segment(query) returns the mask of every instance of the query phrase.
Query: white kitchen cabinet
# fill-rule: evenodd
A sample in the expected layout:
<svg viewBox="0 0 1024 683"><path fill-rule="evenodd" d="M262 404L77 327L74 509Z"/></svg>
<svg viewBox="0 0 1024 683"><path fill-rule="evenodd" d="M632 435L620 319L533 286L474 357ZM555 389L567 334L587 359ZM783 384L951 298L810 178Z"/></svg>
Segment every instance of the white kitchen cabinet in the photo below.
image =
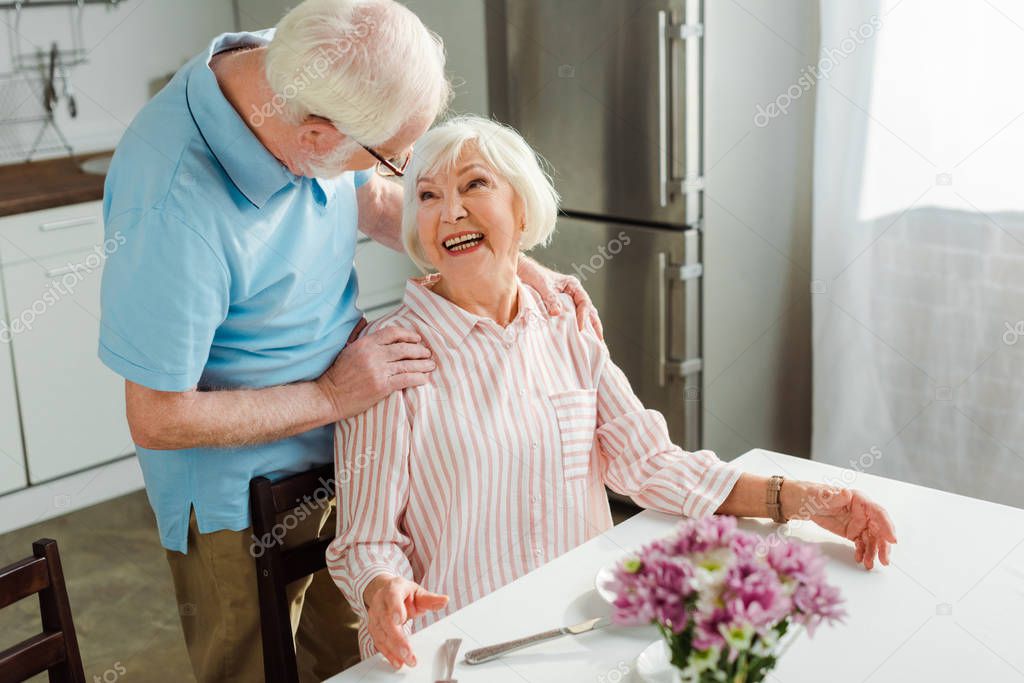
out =
<svg viewBox="0 0 1024 683"><path fill-rule="evenodd" d="M2 275L7 297L9 320L21 319L23 329L13 334L13 360L18 386L29 480L36 483L109 461L134 451L126 423L123 380L103 366L97 356L102 261L93 250L80 250L4 266ZM95 244L103 244L97 225Z"/></svg>
<svg viewBox="0 0 1024 683"><path fill-rule="evenodd" d="M0 264L5 265L44 258L61 253L89 249L103 242L102 204L99 200L8 216L0 218Z"/></svg>
<svg viewBox="0 0 1024 683"><path fill-rule="evenodd" d="M11 362L11 351L9 330L6 326L3 289L0 283L0 494L25 487L27 482L17 403L17 396Z"/></svg>

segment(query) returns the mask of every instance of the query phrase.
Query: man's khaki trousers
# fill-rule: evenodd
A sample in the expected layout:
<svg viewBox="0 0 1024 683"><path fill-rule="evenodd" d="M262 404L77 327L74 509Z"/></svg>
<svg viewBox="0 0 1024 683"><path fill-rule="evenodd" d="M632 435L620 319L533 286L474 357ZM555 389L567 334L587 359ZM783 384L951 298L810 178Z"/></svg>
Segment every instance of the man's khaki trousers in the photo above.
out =
<svg viewBox="0 0 1024 683"><path fill-rule="evenodd" d="M199 532L193 511L188 533L188 554L166 550L175 587L186 644L197 683L257 683L264 680L259 610L251 528L241 531L226 530L203 534ZM293 582L287 588L291 609L291 625L295 639L300 680L304 683L323 680L359 661L356 617L325 568L311 577ZM290 519L283 542L285 549L318 538L333 536L335 529L335 509L333 500L322 511L315 509L304 520Z"/></svg>

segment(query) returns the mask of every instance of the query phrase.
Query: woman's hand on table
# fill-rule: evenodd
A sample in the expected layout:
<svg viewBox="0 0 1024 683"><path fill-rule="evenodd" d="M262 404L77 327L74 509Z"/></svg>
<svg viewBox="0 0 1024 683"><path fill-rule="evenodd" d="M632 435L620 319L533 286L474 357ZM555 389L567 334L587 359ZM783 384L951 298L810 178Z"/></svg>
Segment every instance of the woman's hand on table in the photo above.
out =
<svg viewBox="0 0 1024 683"><path fill-rule="evenodd" d="M522 281L534 288L540 295L550 315L558 315L562 309L557 297L561 293L569 294L576 307L576 312L579 329L583 331L585 322L589 320L600 338L603 339L603 330L598 313L585 289L576 277L555 272L541 265L532 259L521 255L518 266L518 275Z"/></svg>
<svg viewBox="0 0 1024 683"><path fill-rule="evenodd" d="M884 508L857 490L835 487L810 482L785 480L781 494L783 515L791 518L808 519L823 528L855 543L855 560L869 570L873 568L876 556L883 565L889 565L890 551L889 545L897 542L893 523Z"/></svg>
<svg viewBox="0 0 1024 683"><path fill-rule="evenodd" d="M406 622L429 612L441 609L448 603L448 596L429 592L416 583L405 578L386 574L377 577L368 584L363 595L364 603L367 607L367 628L376 648L396 670L404 665L415 666L417 661L403 627Z"/></svg>

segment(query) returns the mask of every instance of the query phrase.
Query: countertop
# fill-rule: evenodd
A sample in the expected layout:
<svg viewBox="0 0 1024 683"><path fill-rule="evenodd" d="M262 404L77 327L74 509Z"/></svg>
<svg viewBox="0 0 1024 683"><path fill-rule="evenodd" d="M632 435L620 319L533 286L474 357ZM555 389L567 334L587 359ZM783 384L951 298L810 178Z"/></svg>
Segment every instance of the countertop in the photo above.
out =
<svg viewBox="0 0 1024 683"><path fill-rule="evenodd" d="M66 205L102 199L105 176L87 173L79 168L78 163L89 158L107 156L111 152L97 152L78 156L73 159L68 157L0 166L0 217Z"/></svg>

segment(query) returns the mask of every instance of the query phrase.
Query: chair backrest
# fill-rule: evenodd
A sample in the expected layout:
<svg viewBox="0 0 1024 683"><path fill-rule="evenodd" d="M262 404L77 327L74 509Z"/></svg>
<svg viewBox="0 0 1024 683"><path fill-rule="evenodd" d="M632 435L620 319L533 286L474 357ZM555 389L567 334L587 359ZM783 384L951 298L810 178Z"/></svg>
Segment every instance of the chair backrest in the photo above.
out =
<svg viewBox="0 0 1024 683"><path fill-rule="evenodd" d="M84 683L85 678L56 540L42 539L32 544L33 556L0 569L0 610L32 594L38 594L43 632L0 652L0 683L13 683L26 680L44 671L48 672L50 683Z"/></svg>
<svg viewBox="0 0 1024 683"><path fill-rule="evenodd" d="M273 482L265 477L254 478L250 485L250 503L252 518L256 567L265 676L266 680L278 683L298 683L298 674L286 587L292 581L306 577L326 567L325 554L331 539L321 539L285 549L274 532L278 514L286 512L325 494L333 498L335 489L333 463Z"/></svg>

